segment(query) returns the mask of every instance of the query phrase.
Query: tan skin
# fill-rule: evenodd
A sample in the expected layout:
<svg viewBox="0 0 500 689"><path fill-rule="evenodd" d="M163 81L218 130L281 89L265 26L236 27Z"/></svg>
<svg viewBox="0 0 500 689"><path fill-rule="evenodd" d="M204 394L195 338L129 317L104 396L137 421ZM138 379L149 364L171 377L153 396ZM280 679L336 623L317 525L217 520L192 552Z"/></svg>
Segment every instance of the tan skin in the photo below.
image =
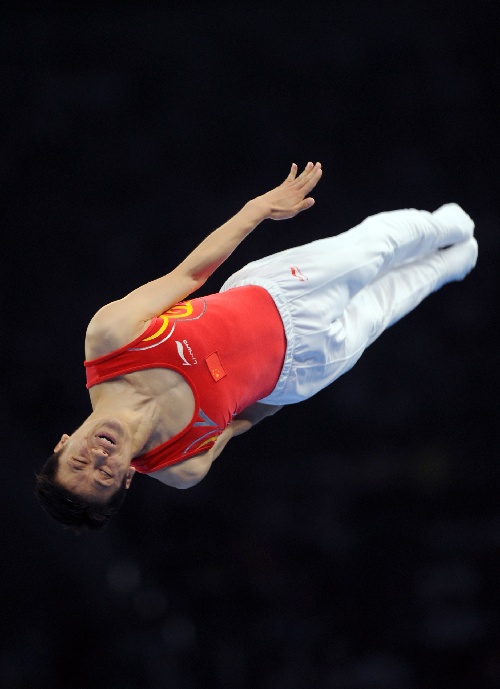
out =
<svg viewBox="0 0 500 689"><path fill-rule="evenodd" d="M57 473L58 482L84 498L106 503L125 478L128 489L135 471L131 464L132 459L156 447L174 436L187 426L194 412L194 396L186 380L177 372L167 369L151 369L123 375L90 388L92 412L86 420L71 436L64 434L54 450L62 450ZM89 360L105 355L129 343L145 331L152 319L199 289L213 272L224 262L244 238L265 219L281 220L291 218L315 204L308 195L320 180L322 171L320 163L309 163L299 176L294 163L286 180L276 188L250 201L234 216L210 235L178 266L165 276L141 286L120 300L108 304L98 311L89 323L85 344L85 357ZM256 403L246 409L230 423L210 450L172 466L148 474L167 485L179 488L188 488L200 482L231 438L245 432L261 420L277 412L281 407Z"/></svg>

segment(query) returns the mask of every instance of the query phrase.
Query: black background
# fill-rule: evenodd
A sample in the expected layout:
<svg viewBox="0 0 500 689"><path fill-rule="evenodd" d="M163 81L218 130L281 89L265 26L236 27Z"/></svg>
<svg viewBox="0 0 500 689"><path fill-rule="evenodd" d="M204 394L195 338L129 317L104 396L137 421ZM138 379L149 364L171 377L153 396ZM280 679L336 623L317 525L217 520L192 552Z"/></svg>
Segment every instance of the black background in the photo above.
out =
<svg viewBox="0 0 500 689"><path fill-rule="evenodd" d="M497 321L500 204L498 198L498 14L493 3L466 4L387 0L346 3L248 3L81 4L4 7L0 24L2 125L0 155L2 298L1 622L0 685L7 688L338 689L496 688L500 685L499 580L500 512L498 508ZM287 409L229 445L201 485L177 492L145 477L137 477L121 513L103 534L75 537L43 514L33 496L33 477L63 432L71 432L90 412L82 364L85 327L97 308L172 268L206 235L252 197L281 182L293 161L301 165L319 159L325 169L313 209L289 222L262 224L206 285L213 292L240 265L265 254L345 230L371 213L405 207L433 209L450 200L461 204L475 220L480 253L477 269L462 283L446 286L376 342L351 372L310 401Z"/></svg>

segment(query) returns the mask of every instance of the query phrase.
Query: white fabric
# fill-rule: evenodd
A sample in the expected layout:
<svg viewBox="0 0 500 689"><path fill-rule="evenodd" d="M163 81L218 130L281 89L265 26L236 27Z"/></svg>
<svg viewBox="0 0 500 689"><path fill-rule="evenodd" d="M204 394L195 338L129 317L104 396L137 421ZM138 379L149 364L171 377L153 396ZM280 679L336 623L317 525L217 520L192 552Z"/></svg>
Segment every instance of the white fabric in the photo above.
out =
<svg viewBox="0 0 500 689"><path fill-rule="evenodd" d="M385 212L372 216L345 233L281 252L250 263L230 277L222 286L221 291L248 284L263 286L271 294L283 320L287 341L284 365L278 382L273 392L260 402L271 404L289 404L307 399L328 385L353 366L367 347L387 328L413 309L428 295L450 281L463 279L474 266L477 258L477 244L473 236L474 222L457 204L447 204L433 213L413 209Z"/></svg>

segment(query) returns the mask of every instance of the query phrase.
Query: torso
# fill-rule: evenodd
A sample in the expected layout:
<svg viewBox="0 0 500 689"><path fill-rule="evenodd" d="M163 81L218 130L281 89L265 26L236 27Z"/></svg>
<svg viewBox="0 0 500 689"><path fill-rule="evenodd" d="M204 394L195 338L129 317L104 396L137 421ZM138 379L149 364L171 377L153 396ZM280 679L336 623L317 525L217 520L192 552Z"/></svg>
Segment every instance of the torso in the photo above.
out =
<svg viewBox="0 0 500 689"><path fill-rule="evenodd" d="M166 368L153 368L127 373L89 388L91 404L93 408L105 398L107 404L113 405L116 401L122 410L125 406L132 427L136 429L136 441L133 445L133 457L147 453L169 440L186 428L192 419L195 408L195 397L187 380L176 371ZM85 345L86 359L93 359L105 355L126 344L144 331L149 324L141 323L137 333L128 333L119 340L113 337L105 338L101 337L93 338L87 336ZM182 489L186 480L179 470L179 464L150 472L149 475L167 485ZM182 463L185 467L210 454L209 450L186 460ZM184 469L189 476L189 467Z"/></svg>
<svg viewBox="0 0 500 689"><path fill-rule="evenodd" d="M121 322L114 322L106 312L96 323L91 322L87 331L86 352L87 379L92 406L113 408L115 404L130 421L136 440L132 448L133 458L144 463L142 458L172 440L172 458L179 457L177 462L156 462L156 471L144 464L135 467L152 475L208 454L211 450L202 449L202 442L212 448L215 439L240 410L269 393L279 377L286 347L286 342L282 322L272 298L262 287L238 287L238 300L232 292L210 295L177 305L151 321L136 323L134 327L124 330ZM191 434L185 448L193 448L188 458L182 459L183 430ZM193 450L199 439L201 452L194 454ZM152 455L153 461L166 455ZM224 375L219 380L220 367ZM239 342L244 332L243 345Z"/></svg>

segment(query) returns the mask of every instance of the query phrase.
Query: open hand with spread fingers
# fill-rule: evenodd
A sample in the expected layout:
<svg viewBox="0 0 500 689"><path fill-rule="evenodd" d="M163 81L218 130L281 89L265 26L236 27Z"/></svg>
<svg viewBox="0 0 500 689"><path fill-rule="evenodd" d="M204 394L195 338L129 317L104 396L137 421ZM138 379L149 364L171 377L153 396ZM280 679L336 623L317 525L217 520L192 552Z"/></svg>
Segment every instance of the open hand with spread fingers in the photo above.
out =
<svg viewBox="0 0 500 689"><path fill-rule="evenodd" d="M282 184L268 192L258 197L251 202L259 205L265 218L276 220L288 219L293 217L302 211L312 207L316 201L308 195L320 181L322 174L321 162L314 164L310 161L297 177L297 165L293 163L288 176Z"/></svg>

